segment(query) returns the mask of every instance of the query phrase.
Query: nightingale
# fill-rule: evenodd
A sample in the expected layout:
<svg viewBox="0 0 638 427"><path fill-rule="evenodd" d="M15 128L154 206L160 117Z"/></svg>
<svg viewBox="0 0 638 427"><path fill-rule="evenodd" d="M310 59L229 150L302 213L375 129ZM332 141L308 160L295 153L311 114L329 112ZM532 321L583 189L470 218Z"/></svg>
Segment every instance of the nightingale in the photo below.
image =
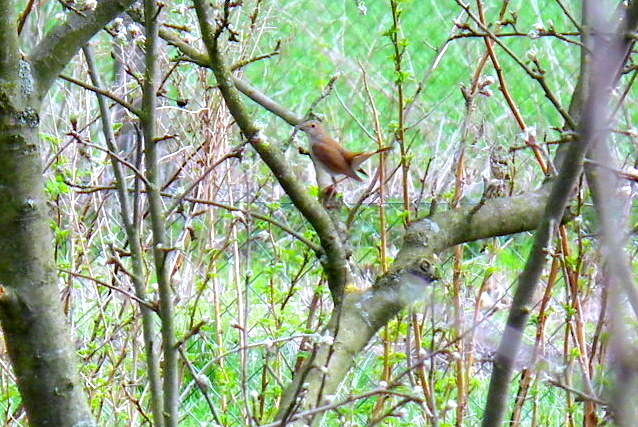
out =
<svg viewBox="0 0 638 427"><path fill-rule="evenodd" d="M330 137L326 131L318 121L314 120L308 120L296 126L296 128L306 133L309 138L311 153L317 164L334 179L336 176L343 175L354 179L360 182L364 181L357 174L360 165L367 159L376 154L390 150L393 147L384 147L378 150L370 152L351 152L342 147L337 141Z"/></svg>

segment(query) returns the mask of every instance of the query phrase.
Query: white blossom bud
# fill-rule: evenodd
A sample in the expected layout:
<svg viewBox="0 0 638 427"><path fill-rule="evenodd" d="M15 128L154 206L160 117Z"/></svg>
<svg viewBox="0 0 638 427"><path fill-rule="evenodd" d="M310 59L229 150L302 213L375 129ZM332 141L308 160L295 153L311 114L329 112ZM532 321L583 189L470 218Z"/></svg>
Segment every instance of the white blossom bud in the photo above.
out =
<svg viewBox="0 0 638 427"><path fill-rule="evenodd" d="M134 38L136 38L142 35L142 31L139 25L135 23L131 23L127 28L128 33Z"/></svg>

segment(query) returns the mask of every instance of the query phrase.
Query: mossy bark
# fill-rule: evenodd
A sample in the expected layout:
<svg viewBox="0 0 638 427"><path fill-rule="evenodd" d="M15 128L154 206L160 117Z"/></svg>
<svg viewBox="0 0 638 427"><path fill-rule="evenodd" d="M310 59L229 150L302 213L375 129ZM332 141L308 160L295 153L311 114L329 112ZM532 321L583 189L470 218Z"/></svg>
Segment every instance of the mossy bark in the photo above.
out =
<svg viewBox="0 0 638 427"><path fill-rule="evenodd" d="M77 363L65 320L56 283L57 279L52 251L52 239L43 188L42 168L37 138L38 106L30 102L28 64L17 60L15 64L5 64L0 75L0 321L18 385L29 420L32 425L48 425L61 426L94 425L76 370Z"/></svg>
<svg viewBox="0 0 638 427"><path fill-rule="evenodd" d="M88 40L107 23L125 9L133 0L101 0L95 10L81 15L70 14L66 22L56 27L44 37L27 57L20 52L17 29L16 2L11 0L0 0L0 323L25 410L31 425L66 426L85 426L94 424L79 378L74 346L71 339L59 296L43 179L38 137L40 103L51 85L62 69Z"/></svg>

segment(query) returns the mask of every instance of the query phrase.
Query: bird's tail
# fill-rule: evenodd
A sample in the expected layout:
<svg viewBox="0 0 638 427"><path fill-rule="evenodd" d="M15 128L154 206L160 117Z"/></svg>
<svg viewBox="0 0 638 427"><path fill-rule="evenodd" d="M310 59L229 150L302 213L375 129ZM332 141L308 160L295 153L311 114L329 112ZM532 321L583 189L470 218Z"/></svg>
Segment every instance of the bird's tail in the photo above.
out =
<svg viewBox="0 0 638 427"><path fill-rule="evenodd" d="M393 147L391 146L387 146L385 147L384 147L375 151L372 153L373 155L376 154L383 152L384 152L392 150Z"/></svg>
<svg viewBox="0 0 638 427"><path fill-rule="evenodd" d="M389 146L377 150L372 152L368 152L358 153L352 158L352 169L357 170L362 163L372 156L380 153L388 151L393 148Z"/></svg>

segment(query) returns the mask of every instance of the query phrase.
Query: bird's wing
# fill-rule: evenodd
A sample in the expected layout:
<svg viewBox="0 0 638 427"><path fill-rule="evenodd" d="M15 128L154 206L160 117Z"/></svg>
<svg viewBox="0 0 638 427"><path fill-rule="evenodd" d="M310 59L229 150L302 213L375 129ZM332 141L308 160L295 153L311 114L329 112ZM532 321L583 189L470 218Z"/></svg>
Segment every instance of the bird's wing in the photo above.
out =
<svg viewBox="0 0 638 427"><path fill-rule="evenodd" d="M335 141L334 144L330 144L319 142L312 144L311 148L313 156L332 174L342 174L353 178L357 180L361 180L352 169L351 165L348 162L341 146Z"/></svg>

